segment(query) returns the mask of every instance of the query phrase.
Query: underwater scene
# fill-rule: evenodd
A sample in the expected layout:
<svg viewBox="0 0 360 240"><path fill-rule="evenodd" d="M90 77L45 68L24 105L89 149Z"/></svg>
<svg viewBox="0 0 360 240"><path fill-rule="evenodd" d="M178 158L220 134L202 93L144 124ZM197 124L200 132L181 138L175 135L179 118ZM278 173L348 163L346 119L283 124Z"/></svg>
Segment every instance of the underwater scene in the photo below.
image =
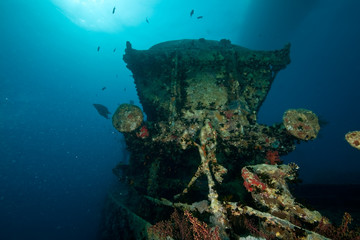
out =
<svg viewBox="0 0 360 240"><path fill-rule="evenodd" d="M190 1L186 0L2 0L0 4L1 15L0 94L0 240L61 240L65 239L108 240L172 240L313 239L360 240L360 78L360 1L354 0L207 0Z"/></svg>

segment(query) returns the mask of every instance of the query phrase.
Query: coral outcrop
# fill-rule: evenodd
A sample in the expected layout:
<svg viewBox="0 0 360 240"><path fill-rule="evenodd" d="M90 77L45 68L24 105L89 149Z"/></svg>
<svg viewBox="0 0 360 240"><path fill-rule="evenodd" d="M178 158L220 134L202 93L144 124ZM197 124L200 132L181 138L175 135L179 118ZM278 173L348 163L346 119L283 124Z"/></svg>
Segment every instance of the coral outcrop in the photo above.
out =
<svg viewBox="0 0 360 240"><path fill-rule="evenodd" d="M360 131L354 131L347 133L345 136L346 141L353 147L359 150L360 150Z"/></svg>
<svg viewBox="0 0 360 240"><path fill-rule="evenodd" d="M133 131L139 127L142 124L143 120L143 114L140 108L134 105L128 104L121 104L117 109L114 114L112 118L112 123L115 128L120 132L129 132Z"/></svg>
<svg viewBox="0 0 360 240"><path fill-rule="evenodd" d="M312 140L316 138L320 129L318 118L312 111L305 109L288 109L284 114L283 119L283 123L287 131L292 135L302 140Z"/></svg>

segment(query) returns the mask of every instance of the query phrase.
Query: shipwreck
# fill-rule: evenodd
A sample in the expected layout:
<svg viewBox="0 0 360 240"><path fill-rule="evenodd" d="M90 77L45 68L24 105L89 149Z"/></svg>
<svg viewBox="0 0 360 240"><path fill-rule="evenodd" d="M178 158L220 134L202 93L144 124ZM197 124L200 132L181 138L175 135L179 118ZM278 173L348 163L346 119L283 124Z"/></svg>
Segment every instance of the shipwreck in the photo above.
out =
<svg viewBox="0 0 360 240"><path fill-rule="evenodd" d="M329 220L316 211L309 209L297 202L290 192L287 183L298 179L298 167L295 163L283 164L280 157L295 150L296 144L315 139L320 129L317 117L312 111L305 109L290 109L284 113L282 122L269 126L257 123L257 114L269 91L277 73L290 63L290 43L281 49L272 51L256 51L235 45L228 40L214 41L200 39L171 41L158 44L147 50L137 50L127 41L124 59L134 78L142 108L129 104L120 105L112 118L114 127L124 135L130 156L129 163L119 163L112 171L121 180L122 192L115 190L109 194L105 209L102 239L238 239L242 236L248 234L269 239L328 239L318 230L320 225L330 224Z"/></svg>

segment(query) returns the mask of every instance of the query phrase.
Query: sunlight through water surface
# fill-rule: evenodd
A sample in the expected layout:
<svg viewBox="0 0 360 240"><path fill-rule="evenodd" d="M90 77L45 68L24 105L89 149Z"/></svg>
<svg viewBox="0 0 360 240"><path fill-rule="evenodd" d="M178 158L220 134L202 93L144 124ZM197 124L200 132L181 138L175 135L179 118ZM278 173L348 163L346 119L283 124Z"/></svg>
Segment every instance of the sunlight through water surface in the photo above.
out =
<svg viewBox="0 0 360 240"><path fill-rule="evenodd" d="M158 0L51 0L59 9L59 10L73 22L78 25L88 30L107 32L116 32L120 31L126 27L139 25L139 24L144 22L146 18L150 16L153 8L157 1Z"/></svg>

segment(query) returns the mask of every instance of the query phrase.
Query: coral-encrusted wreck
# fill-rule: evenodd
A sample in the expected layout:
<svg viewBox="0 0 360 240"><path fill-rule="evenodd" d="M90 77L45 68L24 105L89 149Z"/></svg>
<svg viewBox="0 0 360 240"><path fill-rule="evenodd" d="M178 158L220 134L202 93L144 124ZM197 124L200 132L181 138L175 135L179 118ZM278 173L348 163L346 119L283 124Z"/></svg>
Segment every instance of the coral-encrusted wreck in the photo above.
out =
<svg viewBox="0 0 360 240"><path fill-rule="evenodd" d="M113 125L124 134L127 146L131 154L129 164L119 164L113 172L128 185L127 194L111 193L106 210L106 223L103 229L103 239L154 239L162 237L150 235L147 230L150 226L169 217L174 208L191 214L215 229L221 239L236 239L247 231L264 237L283 239L326 239L313 231L320 222L328 222L316 211L311 211L295 201L288 188L286 181L296 181L298 168L296 164L281 165L279 156L287 154L295 149L295 143L315 139L320 127L316 115L308 110L294 109L284 115L284 122L270 126L257 124L257 113L267 95L272 83L278 72L290 63L289 53L290 45L286 45L283 49L274 51L255 51L231 44L229 40L213 41L201 39L172 41L155 45L148 50L135 50L128 41L124 61L132 72L143 109L147 117L147 121L142 121L142 115L136 107L124 106L113 117ZM136 121L136 129L124 130L120 126L133 126Z"/></svg>

